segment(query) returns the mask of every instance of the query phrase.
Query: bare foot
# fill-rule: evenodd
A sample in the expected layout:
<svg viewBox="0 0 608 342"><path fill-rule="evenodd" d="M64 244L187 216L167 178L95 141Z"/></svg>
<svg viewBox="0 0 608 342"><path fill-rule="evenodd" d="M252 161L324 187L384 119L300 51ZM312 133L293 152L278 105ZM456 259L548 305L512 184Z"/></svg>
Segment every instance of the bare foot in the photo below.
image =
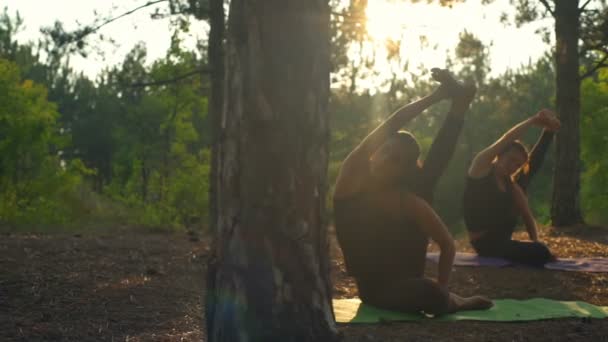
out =
<svg viewBox="0 0 608 342"><path fill-rule="evenodd" d="M489 299L483 296L461 297L453 293L450 293L450 301L448 309L448 313L453 313L458 311L475 310L485 310L490 308L493 306L493 302Z"/></svg>
<svg viewBox="0 0 608 342"><path fill-rule="evenodd" d="M440 83L442 88L444 88L447 93L449 97L455 97L461 94L464 86L462 82L457 81L447 69L433 68L431 70L431 77L435 80Z"/></svg>
<svg viewBox="0 0 608 342"><path fill-rule="evenodd" d="M432 78L441 84L437 91L438 95L443 98L452 98L453 102L452 109L466 110L472 101L476 91L476 87L473 85L465 84L456 80L450 72L446 69L432 68L431 73Z"/></svg>

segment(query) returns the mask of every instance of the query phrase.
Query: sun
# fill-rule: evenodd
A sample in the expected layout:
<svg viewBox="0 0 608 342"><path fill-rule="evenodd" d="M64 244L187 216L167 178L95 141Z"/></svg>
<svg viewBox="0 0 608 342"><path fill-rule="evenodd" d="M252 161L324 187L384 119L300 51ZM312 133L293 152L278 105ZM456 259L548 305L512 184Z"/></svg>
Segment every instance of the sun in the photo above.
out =
<svg viewBox="0 0 608 342"><path fill-rule="evenodd" d="M404 32L405 28L403 14L403 8L402 4L392 2L380 1L368 1L366 12L366 22L367 32L373 41L382 42L389 40L400 40Z"/></svg>

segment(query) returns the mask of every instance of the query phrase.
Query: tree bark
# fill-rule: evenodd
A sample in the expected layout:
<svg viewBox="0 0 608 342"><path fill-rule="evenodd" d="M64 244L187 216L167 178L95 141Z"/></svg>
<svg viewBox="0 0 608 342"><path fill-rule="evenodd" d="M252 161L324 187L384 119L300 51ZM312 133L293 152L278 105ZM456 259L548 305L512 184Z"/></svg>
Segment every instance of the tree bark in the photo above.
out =
<svg viewBox="0 0 608 342"><path fill-rule="evenodd" d="M579 39L580 17L578 9L579 0L555 0L555 26L556 48L555 56L556 66L556 109L562 123L562 127L557 135L556 148L556 164L554 173L552 207L551 212L553 226L564 226L584 223L580 207L580 125L580 87L578 41Z"/></svg>
<svg viewBox="0 0 608 342"><path fill-rule="evenodd" d="M332 309L325 208L326 180L329 132L326 109L329 93L329 9L327 0L232 0L230 9L226 59L225 103L221 120L222 136L219 147L218 227L214 258L207 275L213 279L208 283L207 334L209 341L335 341L338 337Z"/></svg>
<svg viewBox="0 0 608 342"><path fill-rule="evenodd" d="M208 332L213 330L213 323L215 308L214 292L215 284L215 273L217 259L215 255L218 226L218 197L217 193L219 182L219 144L221 133L221 120L223 107L225 70L224 61L225 16L224 9L224 0L209 0L209 22L210 28L208 44L208 52L210 69L211 89L208 114L210 118L211 154L211 160L209 180L209 227L213 241L211 248L211 255L207 263L207 274L205 294L205 325L204 329Z"/></svg>
<svg viewBox="0 0 608 342"><path fill-rule="evenodd" d="M211 68L210 76L211 80L211 91L209 108L211 143L211 156L209 198L209 219L210 229L215 230L217 226L217 198L218 176L218 145L220 138L220 121L223 104L224 88L224 53L223 49L224 29L225 25L224 18L224 0L209 0L209 23L210 27L208 47L209 64Z"/></svg>

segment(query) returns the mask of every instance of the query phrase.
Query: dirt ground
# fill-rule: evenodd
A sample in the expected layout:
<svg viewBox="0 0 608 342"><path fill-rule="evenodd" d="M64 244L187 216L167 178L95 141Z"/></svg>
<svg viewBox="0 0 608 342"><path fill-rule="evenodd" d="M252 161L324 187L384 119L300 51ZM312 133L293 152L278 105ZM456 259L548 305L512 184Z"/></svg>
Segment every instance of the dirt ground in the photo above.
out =
<svg viewBox="0 0 608 342"><path fill-rule="evenodd" d="M207 241L191 235L123 232L108 234L60 235L42 235L8 234L0 235L0 341L204 341L202 329L204 266L208 252ZM344 341L608 341L608 320L561 319L523 323L454 322L397 323L374 325L339 325ZM451 290L463 295L478 293L495 298L527 298L540 296L564 300L582 300L599 305L608 305L608 274L596 274L512 268L455 268ZM608 256L608 229L587 227L560 231L547 228L540 235L559 257L586 256ZM346 275L339 250L334 246L332 263L335 298L349 298L357 295L353 280ZM458 250L469 250L468 243L460 241ZM427 267L430 274L435 273L432 264Z"/></svg>

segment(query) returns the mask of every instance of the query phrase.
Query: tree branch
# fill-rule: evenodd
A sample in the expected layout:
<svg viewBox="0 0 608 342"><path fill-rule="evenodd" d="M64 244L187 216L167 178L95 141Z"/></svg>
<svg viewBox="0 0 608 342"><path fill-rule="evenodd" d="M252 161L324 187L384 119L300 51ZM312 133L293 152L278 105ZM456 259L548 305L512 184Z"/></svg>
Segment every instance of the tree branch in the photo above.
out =
<svg viewBox="0 0 608 342"><path fill-rule="evenodd" d="M600 42L600 43L592 45L582 46L580 51L580 55L582 56L588 52L593 51L607 52L603 50L600 49L608 45L608 42Z"/></svg>
<svg viewBox="0 0 608 342"><path fill-rule="evenodd" d="M587 0L579 9L579 13L583 12L586 7L591 1L592 0Z"/></svg>
<svg viewBox="0 0 608 342"><path fill-rule="evenodd" d="M80 40L86 36L97 31L103 27L115 21L131 14L141 9L160 3L170 1L168 0L153 0L155 1L150 1L146 3L124 13L116 17L111 18L94 27L89 30L84 30L80 35L76 36L76 40Z"/></svg>
<svg viewBox="0 0 608 342"><path fill-rule="evenodd" d="M364 15L360 16L359 15L347 14L342 13L334 11L330 11L330 13L331 15L344 18L345 21L351 21L358 22L363 21L367 18Z"/></svg>
<svg viewBox="0 0 608 342"><path fill-rule="evenodd" d="M555 17L555 13L554 11L549 4L547 0L539 0L544 6L550 14L554 17Z"/></svg>
<svg viewBox="0 0 608 342"><path fill-rule="evenodd" d="M608 67L608 53L604 55L604 56L598 63L582 75L580 77L581 81L582 80L593 75L595 72L601 68Z"/></svg>
<svg viewBox="0 0 608 342"><path fill-rule="evenodd" d="M184 79L197 75L201 73L208 73L212 70L208 68L199 68L194 70L193 70L169 79L159 80L148 82L139 82L128 85L128 87L136 88L140 87L155 86L159 86L176 83Z"/></svg>

